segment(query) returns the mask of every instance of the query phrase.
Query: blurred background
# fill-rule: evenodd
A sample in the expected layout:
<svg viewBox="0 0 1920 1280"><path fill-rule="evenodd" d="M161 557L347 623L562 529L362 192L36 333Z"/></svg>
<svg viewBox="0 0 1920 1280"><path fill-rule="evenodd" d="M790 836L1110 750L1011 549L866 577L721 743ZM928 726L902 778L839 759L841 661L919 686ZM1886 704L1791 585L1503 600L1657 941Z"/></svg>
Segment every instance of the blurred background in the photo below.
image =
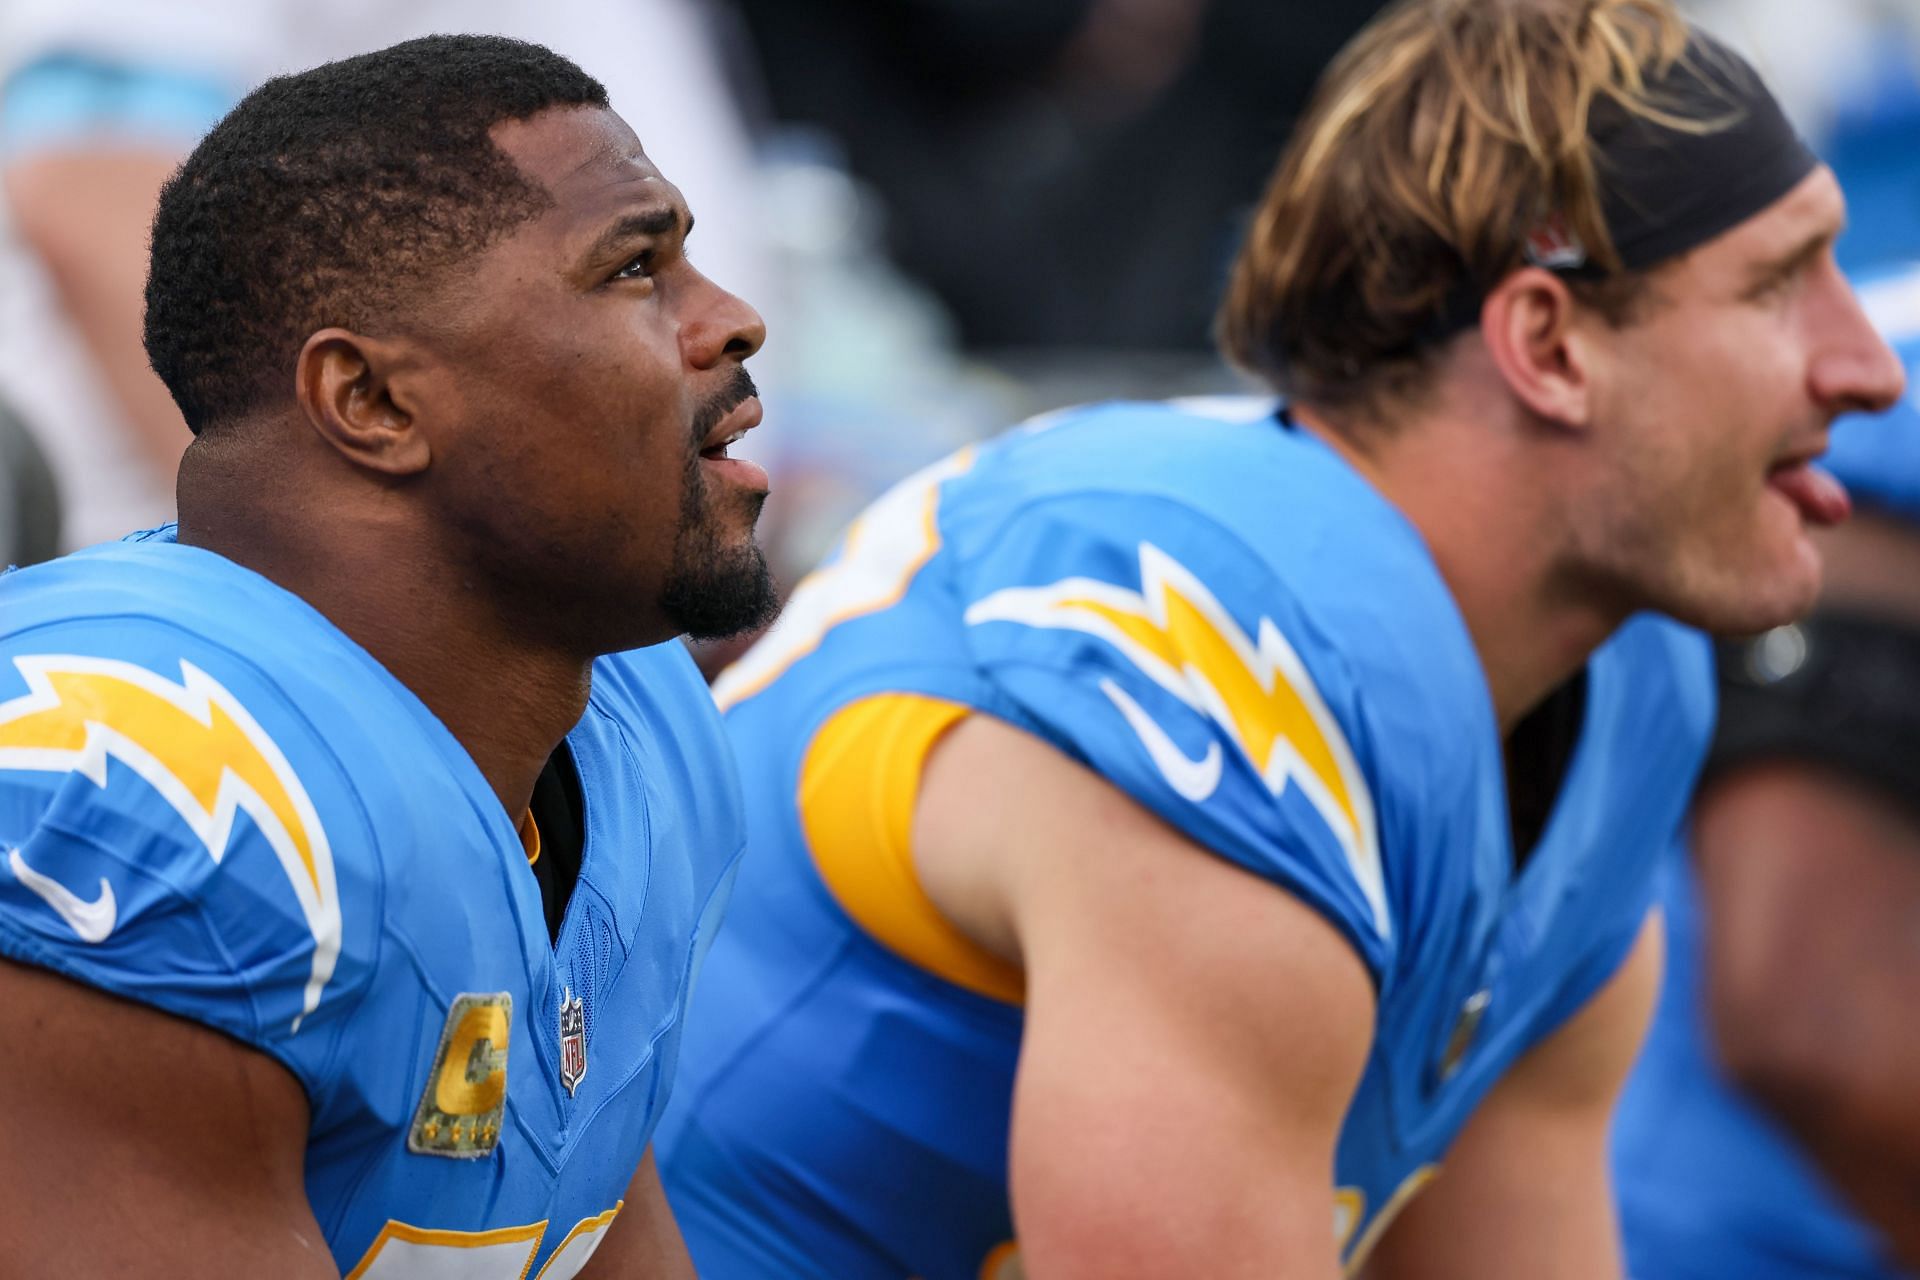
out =
<svg viewBox="0 0 1920 1280"><path fill-rule="evenodd" d="M137 344L146 224L162 178L240 93L267 76L436 30L492 30L545 42L595 73L700 217L694 260L765 313L771 337L756 365L768 414L749 451L775 473L765 536L784 582L817 559L849 516L886 484L963 442L1055 406L1090 399L1245 390L1210 351L1209 318L1242 224L1321 66L1381 5L1358 0L333 0L325 25L285 0L7 0L0 8L0 536L0 558L24 561L168 518L173 467L187 435ZM1696 0L1695 15L1753 55L1841 175L1854 205L1844 264L1861 272L1920 252L1920 0Z"/></svg>

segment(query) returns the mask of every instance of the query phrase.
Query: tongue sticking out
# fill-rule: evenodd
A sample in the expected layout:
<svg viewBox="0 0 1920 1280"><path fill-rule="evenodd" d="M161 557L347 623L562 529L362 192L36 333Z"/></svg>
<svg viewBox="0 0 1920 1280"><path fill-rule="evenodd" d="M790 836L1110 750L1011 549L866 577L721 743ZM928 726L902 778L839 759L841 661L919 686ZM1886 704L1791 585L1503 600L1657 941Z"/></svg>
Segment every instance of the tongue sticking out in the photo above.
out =
<svg viewBox="0 0 1920 1280"><path fill-rule="evenodd" d="M1809 463L1801 463L1776 469L1769 476L1768 483L1795 505L1804 520L1811 524L1830 526L1843 522L1851 514L1851 502L1845 488L1829 473Z"/></svg>

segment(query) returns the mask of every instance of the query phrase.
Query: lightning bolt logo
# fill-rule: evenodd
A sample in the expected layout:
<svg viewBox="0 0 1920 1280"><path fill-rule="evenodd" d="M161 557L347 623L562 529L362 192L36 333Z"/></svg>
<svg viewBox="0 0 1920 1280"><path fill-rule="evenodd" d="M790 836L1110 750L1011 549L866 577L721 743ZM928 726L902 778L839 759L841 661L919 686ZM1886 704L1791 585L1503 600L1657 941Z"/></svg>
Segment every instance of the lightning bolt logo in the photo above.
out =
<svg viewBox="0 0 1920 1280"><path fill-rule="evenodd" d="M293 1021L292 1030L314 1009L337 961L341 943L341 920L331 853L322 824L299 779L276 744L226 688L184 659L178 685L134 663L71 655L23 655L14 659L29 692L0 704L0 769L77 773L105 788L108 757L116 758L144 779L178 813L217 864L226 856L237 812L245 811L266 838L290 881L316 946L301 1013Z"/></svg>
<svg viewBox="0 0 1920 1280"><path fill-rule="evenodd" d="M1391 933L1372 796L1342 730L1295 650L1268 617L1260 618L1256 638L1249 635L1198 578L1167 553L1144 541L1140 546L1141 588L1138 592L1093 578L1070 578L1046 586L1005 588L973 604L964 616L969 624L999 621L1082 632L1107 641L1157 685L1218 724L1276 797L1293 784L1313 805L1337 838L1383 938ZM1193 778L1207 762L1180 760L1171 740L1117 684L1106 680L1101 686L1133 726L1170 782L1190 799L1203 800L1218 783L1217 767L1197 789Z"/></svg>

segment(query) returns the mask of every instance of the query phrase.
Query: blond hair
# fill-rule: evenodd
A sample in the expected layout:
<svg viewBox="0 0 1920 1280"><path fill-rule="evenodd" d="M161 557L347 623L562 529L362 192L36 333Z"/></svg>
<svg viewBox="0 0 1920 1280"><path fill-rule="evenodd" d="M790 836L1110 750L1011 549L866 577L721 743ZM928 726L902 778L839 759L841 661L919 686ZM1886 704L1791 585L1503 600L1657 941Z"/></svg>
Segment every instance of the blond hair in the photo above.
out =
<svg viewBox="0 0 1920 1280"><path fill-rule="evenodd" d="M1606 222L1588 114L1601 99L1664 127L1706 133L1731 120L1688 119L1652 87L1688 54L1691 29L1667 0L1401 0L1360 33L1330 66L1279 164L1238 258L1218 320L1219 339L1227 356L1301 402L1376 416L1387 400L1418 393L1433 360L1438 319L1465 290L1473 299L1523 264L1527 237L1552 215L1584 245L1588 260L1610 276L1575 291L1619 321L1638 289L1622 270Z"/></svg>

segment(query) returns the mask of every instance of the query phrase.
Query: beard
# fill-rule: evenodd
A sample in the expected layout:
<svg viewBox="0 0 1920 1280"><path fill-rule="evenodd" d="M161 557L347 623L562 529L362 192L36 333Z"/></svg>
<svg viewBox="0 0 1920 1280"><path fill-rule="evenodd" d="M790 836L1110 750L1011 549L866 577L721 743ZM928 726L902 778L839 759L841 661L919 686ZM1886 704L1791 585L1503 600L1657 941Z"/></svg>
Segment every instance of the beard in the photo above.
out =
<svg viewBox="0 0 1920 1280"><path fill-rule="evenodd" d="M707 488L697 453L691 453L683 479L680 520L676 530L672 558L658 603L672 625L695 640L725 639L766 625L777 611L777 594L763 553L750 535L765 500L765 493L727 494L727 505L716 504ZM729 541L727 530L742 525L750 532L739 542ZM737 519L728 519L728 505L740 508Z"/></svg>

